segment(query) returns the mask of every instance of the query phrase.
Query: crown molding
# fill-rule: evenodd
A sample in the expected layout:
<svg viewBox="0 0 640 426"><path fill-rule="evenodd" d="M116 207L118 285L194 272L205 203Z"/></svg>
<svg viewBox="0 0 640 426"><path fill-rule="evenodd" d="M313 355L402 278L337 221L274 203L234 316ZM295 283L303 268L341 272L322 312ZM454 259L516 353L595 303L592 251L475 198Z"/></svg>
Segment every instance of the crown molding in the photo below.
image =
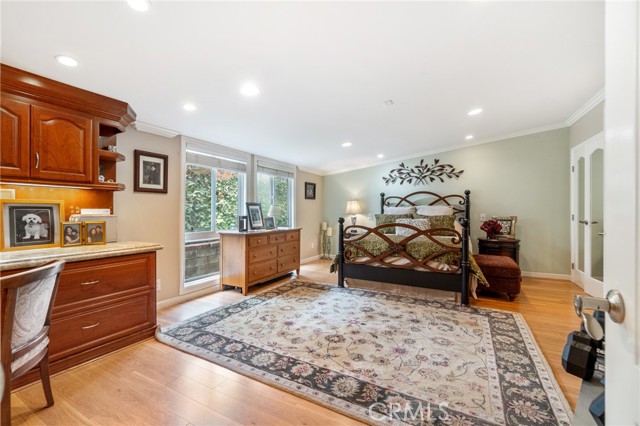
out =
<svg viewBox="0 0 640 426"><path fill-rule="evenodd" d="M136 129L140 131L160 136L169 138L173 138L181 134L179 132L157 126L147 123L139 121L135 121L133 124Z"/></svg>
<svg viewBox="0 0 640 426"><path fill-rule="evenodd" d="M598 92L575 112L571 116L567 118L565 122L567 126L571 126L585 115L601 102L605 99L605 88L603 88Z"/></svg>
<svg viewBox="0 0 640 426"><path fill-rule="evenodd" d="M298 166L298 170L308 173L314 174L320 176L325 176L327 173L324 171L320 170L302 166Z"/></svg>

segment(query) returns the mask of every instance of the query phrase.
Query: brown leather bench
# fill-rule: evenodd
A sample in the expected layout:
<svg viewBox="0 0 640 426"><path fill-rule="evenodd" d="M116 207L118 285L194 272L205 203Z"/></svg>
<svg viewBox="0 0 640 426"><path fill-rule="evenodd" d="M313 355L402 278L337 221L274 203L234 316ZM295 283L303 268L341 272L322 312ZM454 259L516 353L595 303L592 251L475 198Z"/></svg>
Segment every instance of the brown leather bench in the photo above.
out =
<svg viewBox="0 0 640 426"><path fill-rule="evenodd" d="M520 292L521 286L521 271L517 263L510 257L506 256L488 255L480 254L473 257L491 286L486 290L498 292L505 292L512 302Z"/></svg>

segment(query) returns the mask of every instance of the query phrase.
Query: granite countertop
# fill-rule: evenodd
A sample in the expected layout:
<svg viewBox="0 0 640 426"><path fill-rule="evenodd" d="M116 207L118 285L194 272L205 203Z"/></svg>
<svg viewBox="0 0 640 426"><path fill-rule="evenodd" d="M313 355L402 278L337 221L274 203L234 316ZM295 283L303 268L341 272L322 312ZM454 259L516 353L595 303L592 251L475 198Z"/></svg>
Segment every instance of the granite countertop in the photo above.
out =
<svg viewBox="0 0 640 426"><path fill-rule="evenodd" d="M0 271L34 267L53 260L63 259L69 262L106 258L147 252L160 250L164 247L158 243L140 242L133 241L131 242L119 242L109 243L102 245L88 245L68 247L62 247L38 249L13 251L4 252L0 253Z"/></svg>

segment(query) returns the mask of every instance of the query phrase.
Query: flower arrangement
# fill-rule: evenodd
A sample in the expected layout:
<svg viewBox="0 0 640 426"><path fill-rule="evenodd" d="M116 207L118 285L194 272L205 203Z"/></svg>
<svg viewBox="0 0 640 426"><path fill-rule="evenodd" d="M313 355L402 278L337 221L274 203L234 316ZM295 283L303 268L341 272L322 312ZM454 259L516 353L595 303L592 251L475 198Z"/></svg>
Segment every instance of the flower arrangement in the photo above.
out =
<svg viewBox="0 0 640 426"><path fill-rule="evenodd" d="M497 221L493 220L488 220L484 222L483 222L480 228L482 230L486 232L487 233L487 237L490 238L494 235L502 230L502 226Z"/></svg>

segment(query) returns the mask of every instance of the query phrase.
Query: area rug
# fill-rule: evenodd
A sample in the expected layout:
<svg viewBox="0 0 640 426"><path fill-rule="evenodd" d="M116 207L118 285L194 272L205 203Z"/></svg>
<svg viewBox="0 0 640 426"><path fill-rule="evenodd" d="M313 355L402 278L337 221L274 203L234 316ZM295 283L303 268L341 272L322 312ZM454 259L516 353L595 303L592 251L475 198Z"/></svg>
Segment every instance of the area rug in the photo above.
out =
<svg viewBox="0 0 640 426"><path fill-rule="evenodd" d="M461 306L445 300L410 297L360 289L341 288L324 284L292 281L234 303L162 329L156 334L159 341L370 424L429 425L571 425L570 408L522 316L516 313Z"/></svg>

